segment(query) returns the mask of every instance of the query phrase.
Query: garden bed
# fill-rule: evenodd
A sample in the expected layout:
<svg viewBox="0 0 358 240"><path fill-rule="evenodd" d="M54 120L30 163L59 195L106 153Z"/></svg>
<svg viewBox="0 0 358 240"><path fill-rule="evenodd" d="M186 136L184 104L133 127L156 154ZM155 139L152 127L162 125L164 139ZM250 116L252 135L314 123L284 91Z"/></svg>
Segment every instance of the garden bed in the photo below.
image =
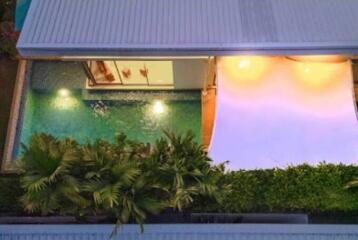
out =
<svg viewBox="0 0 358 240"><path fill-rule="evenodd" d="M189 215L202 218L204 222L238 223L247 222L242 220L242 215L234 213L295 214L307 213L309 223L348 224L358 224L358 190L344 188L345 184L358 174L358 167L326 164L322 164L316 167L304 165L285 169L268 170L242 171L226 173L222 180L232 184L233 191L225 195L221 204L216 203L199 197L187 213L179 213L174 217L172 213L164 213L157 216L150 217L147 222L156 223L163 223L174 222L181 223L198 222L198 220L184 220ZM18 199L24 193L20 186L19 175L15 174L0 175L0 216L0 223L60 223L64 224L73 223L104 223L115 222L114 218L102 217L90 217L79 221L74 217L63 217L53 216L49 218L44 218L38 215L30 215L24 211ZM204 212L215 212L221 220L207 216ZM224 214L230 212L235 214Z"/></svg>
<svg viewBox="0 0 358 240"><path fill-rule="evenodd" d="M173 213L169 214L164 213L156 215L149 216L146 222L148 224L238 224L257 223L264 224L262 223L271 224L308 224L308 216L305 214L277 214L273 213L255 214L254 213L248 214L228 214L220 213L222 214L204 213ZM0 224L115 224L117 220L113 217L99 216L87 216L80 219L72 216L47 216L43 217L39 216L2 216L0 219ZM136 223L131 221L128 223Z"/></svg>
<svg viewBox="0 0 358 240"><path fill-rule="evenodd" d="M29 146L25 146L17 165L18 174L0 176L0 214L2 223L112 223L122 225L128 223L193 223L305 223L309 222L350 223L358 223L358 189L346 188L347 184L358 175L358 166L335 165L322 163L316 166L303 165L281 169L272 169L248 171L224 171L224 165L213 166L202 147L196 143L192 133L178 136L171 132L165 131L165 137L158 139L152 146L127 139L126 135L120 134L114 143L101 139L83 144L78 143L71 138L59 139L47 134L37 134L32 137Z"/></svg>

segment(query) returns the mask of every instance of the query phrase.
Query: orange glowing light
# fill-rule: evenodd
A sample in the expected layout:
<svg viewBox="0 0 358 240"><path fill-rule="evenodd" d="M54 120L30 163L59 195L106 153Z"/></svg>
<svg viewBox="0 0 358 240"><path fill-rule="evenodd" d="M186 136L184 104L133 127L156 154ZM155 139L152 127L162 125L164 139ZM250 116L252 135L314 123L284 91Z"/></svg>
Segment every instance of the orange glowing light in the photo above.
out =
<svg viewBox="0 0 358 240"><path fill-rule="evenodd" d="M338 55L306 55L302 56L290 56L288 57L289 59L301 62L310 62L327 63L338 63L345 62L348 60L347 57Z"/></svg>
<svg viewBox="0 0 358 240"><path fill-rule="evenodd" d="M246 58L242 58L244 59L241 59L239 63L239 67L240 69L244 69L250 67L251 63L250 59Z"/></svg>
<svg viewBox="0 0 358 240"><path fill-rule="evenodd" d="M292 56L288 57L292 62L294 73L298 82L309 88L323 90L335 84L339 76L342 72L342 66L347 62L347 58L345 56L331 55L309 55L305 56Z"/></svg>
<svg viewBox="0 0 358 240"><path fill-rule="evenodd" d="M322 90L331 86L338 80L338 76L342 71L342 63L336 63L314 62L293 62L293 67L295 76L297 80L303 84L308 87L321 89Z"/></svg>
<svg viewBox="0 0 358 240"><path fill-rule="evenodd" d="M236 81L236 83L245 83L249 84L255 82L263 77L263 76L270 68L272 62L272 58L268 57L258 56L234 56L232 57L222 57L220 60L220 64L223 69L224 73L230 78L227 79L232 79Z"/></svg>

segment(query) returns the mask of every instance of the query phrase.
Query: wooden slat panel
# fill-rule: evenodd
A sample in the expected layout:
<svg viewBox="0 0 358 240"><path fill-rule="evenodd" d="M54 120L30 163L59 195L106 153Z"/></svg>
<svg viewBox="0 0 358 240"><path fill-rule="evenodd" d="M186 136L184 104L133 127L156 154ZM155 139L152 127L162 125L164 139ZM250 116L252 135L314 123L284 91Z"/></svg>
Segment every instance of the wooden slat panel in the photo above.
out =
<svg viewBox="0 0 358 240"><path fill-rule="evenodd" d="M19 62L17 75L14 90L13 98L11 108L10 115L7 132L7 136L5 144L3 160L1 168L2 171L9 170L9 164L12 160L12 153L14 146L16 135L16 127L18 120L20 112L20 105L23 88L25 77L26 72L27 60L20 60Z"/></svg>
<svg viewBox="0 0 358 240"><path fill-rule="evenodd" d="M206 94L202 94L202 142L205 147L208 148L210 144L212 133L215 118L216 102L216 88L212 88L207 90Z"/></svg>

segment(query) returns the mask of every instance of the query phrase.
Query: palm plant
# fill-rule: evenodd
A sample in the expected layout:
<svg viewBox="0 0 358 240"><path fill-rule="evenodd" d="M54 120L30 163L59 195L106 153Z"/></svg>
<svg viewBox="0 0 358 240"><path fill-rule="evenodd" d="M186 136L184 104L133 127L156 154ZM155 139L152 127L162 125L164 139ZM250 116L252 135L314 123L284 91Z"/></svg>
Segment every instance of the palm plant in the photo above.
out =
<svg viewBox="0 0 358 240"><path fill-rule="evenodd" d="M140 168L140 158L143 151L143 145L132 141L128 141L124 135L120 135L117 139L116 144L111 144L100 139L93 144L88 144L82 148L84 171L86 173L84 177L85 181L83 190L85 195L89 196L92 203L92 209L95 209L95 214L102 213L109 213L115 215L117 219L117 227L132 220L140 224L142 230L143 225L148 213L155 214L161 209L162 205L151 192L154 188L147 180L147 176Z"/></svg>
<svg viewBox="0 0 358 240"><path fill-rule="evenodd" d="M211 161L205 152L202 146L194 141L194 135L191 131L182 136L177 136L172 132L168 131L164 131L166 138L159 139L155 144L153 153L145 163L147 172L152 172L151 178L164 190L168 205L173 208L180 210L189 206L194 200L194 196L203 195L213 197L217 197L218 188L217 183L218 178L224 170L222 166L214 167L210 165Z"/></svg>
<svg viewBox="0 0 358 240"><path fill-rule="evenodd" d="M17 162L19 169L23 174L21 178L21 185L25 192L20 199L26 210L30 212L39 212L44 215L51 213L58 212L62 214L74 212L76 208L80 208L87 205L87 201L80 195L79 181L71 173L72 166L78 157L77 152L77 143L70 139L59 140L52 136L44 134L35 134L31 139L28 147L23 144L23 152L20 158Z"/></svg>
<svg viewBox="0 0 358 240"><path fill-rule="evenodd" d="M24 151L18 162L18 166L23 173L21 182L25 192L21 200L27 210L44 214L55 213L69 213L81 216L88 214L113 216L117 218L115 233L119 226L132 221L140 224L142 232L144 222L149 214L156 214L165 206L180 210L190 207L196 197L209 197L217 199L221 192L226 187L217 185L224 170L223 165L213 167L202 146L195 142L193 133L189 132L182 136L176 136L173 132L165 131L165 137L158 140L150 152L148 146L138 142L128 140L125 135L119 135L115 143L99 139L92 143L80 145L70 139L59 140L49 135L43 134L36 134L31 139L29 147L24 146Z"/></svg>

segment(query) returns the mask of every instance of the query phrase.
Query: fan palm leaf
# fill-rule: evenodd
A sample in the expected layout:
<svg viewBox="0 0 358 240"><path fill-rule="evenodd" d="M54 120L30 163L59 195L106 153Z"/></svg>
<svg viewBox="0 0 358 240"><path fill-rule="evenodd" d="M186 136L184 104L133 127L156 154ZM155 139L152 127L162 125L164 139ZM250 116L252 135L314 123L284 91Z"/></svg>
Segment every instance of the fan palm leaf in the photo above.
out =
<svg viewBox="0 0 358 240"><path fill-rule="evenodd" d="M71 176L71 165L76 161L77 143L70 139L59 140L52 136L45 134L35 134L30 141L29 146L23 148L23 152L18 162L18 167L24 173L21 179L21 183L25 193L21 200L27 210L34 212L39 212L45 214L67 208L67 206L75 205L79 207L86 202L81 196L78 182L74 176Z"/></svg>

